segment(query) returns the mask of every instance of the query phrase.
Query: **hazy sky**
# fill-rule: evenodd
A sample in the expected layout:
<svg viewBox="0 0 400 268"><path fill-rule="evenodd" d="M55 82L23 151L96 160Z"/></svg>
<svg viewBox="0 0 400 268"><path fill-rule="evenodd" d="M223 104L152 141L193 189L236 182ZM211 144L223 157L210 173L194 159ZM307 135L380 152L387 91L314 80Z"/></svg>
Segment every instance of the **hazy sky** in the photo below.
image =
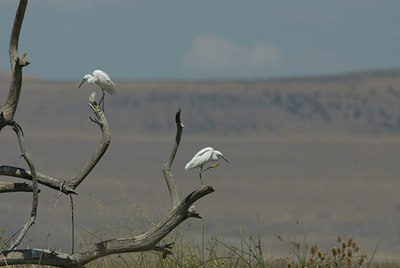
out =
<svg viewBox="0 0 400 268"><path fill-rule="evenodd" d="M237 0L139 0L31 0L28 5L20 40L20 54L27 52L31 66L25 69L27 73L50 79L80 79L83 75L98 68L106 71L115 79L187 79L262 78L339 73L351 71L395 68L400 66L400 1L344 0L327 1ZM0 69L9 69L8 50L9 37L17 4L17 0L0 0Z"/></svg>

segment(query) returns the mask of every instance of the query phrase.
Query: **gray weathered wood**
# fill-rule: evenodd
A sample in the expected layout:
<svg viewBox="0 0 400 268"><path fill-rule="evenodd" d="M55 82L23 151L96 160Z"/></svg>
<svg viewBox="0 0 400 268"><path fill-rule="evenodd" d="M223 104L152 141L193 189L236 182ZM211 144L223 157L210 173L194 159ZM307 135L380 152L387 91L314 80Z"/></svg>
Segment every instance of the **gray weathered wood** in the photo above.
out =
<svg viewBox="0 0 400 268"><path fill-rule="evenodd" d="M38 201L39 195L38 183L36 178L35 167L26 149L23 136L23 132L20 126L15 122L14 122L12 126L18 138L19 146L20 144L21 155L27 163L30 169L32 176L32 180L33 198L32 202L31 215L29 219L22 229L19 235L10 248L11 249L15 249L20 243L26 234L29 229L35 222L37 214Z"/></svg>
<svg viewBox="0 0 400 268"><path fill-rule="evenodd" d="M171 154L168 160L164 165L163 172L168 188L172 203L173 208L177 207L180 201L178 190L174 179L171 171L171 167L179 146L182 134L182 131L184 126L181 121L180 117L181 111L181 109L179 109L175 117L175 121L177 129L176 135L173 147L171 153Z"/></svg>
<svg viewBox="0 0 400 268"><path fill-rule="evenodd" d="M43 185L58 191L62 188L61 191L65 194L77 194L73 188L67 185L63 184L64 180L60 179L57 179L41 173L37 172L36 171L36 176L39 184ZM0 176L7 176L19 178L32 181L32 178L30 170L18 167L9 166L5 165L0 165Z"/></svg>
<svg viewBox="0 0 400 268"><path fill-rule="evenodd" d="M16 14L10 41L9 53L12 72L12 78L9 95L6 103L0 111L0 130L6 126L12 126L18 138L22 156L29 166L29 170L5 165L0 166L0 175L12 176L32 180L32 186L29 185L25 188L33 192L33 197L31 217L25 225L10 250L0 252L0 266L19 264L28 264L51 265L61 267L82 267L89 262L101 257L119 253L146 251L152 250L162 252L164 257L171 252L172 244L158 245L158 243L181 223L190 217L201 218L199 214L191 209L194 202L208 194L214 192L213 188L209 186L203 187L190 193L186 198L180 201L177 188L171 171L171 167L179 146L183 127L180 118L181 109L177 113L175 119L177 130L175 141L171 154L163 170L170 194L173 208L160 222L141 235L116 238L107 240L92 244L77 252L69 254L45 249L15 249L22 239L29 228L35 222L38 202L38 182L51 188L61 191L66 194L75 193L74 191L93 169L107 150L111 140L108 124L103 112L92 99L89 104L97 117L90 120L99 125L102 132L102 138L97 149L75 178L68 181L53 178L43 174L37 173L32 161L25 147L22 129L13 119L17 107L22 86L22 68L30 63L25 60L26 54L22 58L18 58L18 39L27 3L27 0L20 0Z"/></svg>
<svg viewBox="0 0 400 268"><path fill-rule="evenodd" d="M14 119L14 115L16 111L18 104L21 90L22 86L22 68L28 65L30 62L25 61L26 53L21 59L18 55L18 45L20 32L27 4L27 0L21 0L18 7L15 18L11 34L9 48L9 56L11 67L12 77L11 81L10 88L7 100L5 104L0 111L0 132L5 126L13 124Z"/></svg>
<svg viewBox="0 0 400 268"><path fill-rule="evenodd" d="M31 185L26 183L18 183L4 182L0 182L0 193L20 192L33 192L33 189Z"/></svg>
<svg viewBox="0 0 400 268"><path fill-rule="evenodd" d="M32 185L33 199L30 219L27 222L21 231L11 248L14 249L21 241L30 227L35 221L37 212L38 198L38 185L35 173L35 167L25 147L22 129L14 120L14 115L16 111L18 104L22 87L22 69L30 63L25 61L26 55L25 53L21 58L18 55L18 49L19 37L27 4L27 0L20 0L17 10L11 34L9 46L9 58L10 60L12 77L7 101L0 111L0 131L6 126L11 126L16 134L17 136L21 151L22 156L28 164L32 177Z"/></svg>
<svg viewBox="0 0 400 268"><path fill-rule="evenodd" d="M111 141L111 137L107 120L105 116L103 111L101 110L99 106L95 105L95 103L89 103L89 105L95 113L96 118L90 118L91 121L99 125L102 131L102 138L98 147L92 156L85 165L75 178L71 180L66 182L66 185L74 189L76 189L79 185L87 176L99 161L106 151Z"/></svg>
<svg viewBox="0 0 400 268"><path fill-rule="evenodd" d="M163 252L164 256L170 253L171 244L165 245L157 245L161 240L186 219L191 217L200 218L199 214L191 212L189 209L194 202L206 195L215 191L211 186L207 186L194 191L190 194L174 209L161 221L155 226L148 231L138 236L118 238L107 240L92 244L82 250L70 255L60 252L51 252L48 250L35 249L17 250L15 254L11 251L3 251L4 258L0 258L0 265L21 264L37 264L42 250L45 254L42 256L41 265L53 265L61 267L82 267L89 262L99 258L113 254L154 250Z"/></svg>

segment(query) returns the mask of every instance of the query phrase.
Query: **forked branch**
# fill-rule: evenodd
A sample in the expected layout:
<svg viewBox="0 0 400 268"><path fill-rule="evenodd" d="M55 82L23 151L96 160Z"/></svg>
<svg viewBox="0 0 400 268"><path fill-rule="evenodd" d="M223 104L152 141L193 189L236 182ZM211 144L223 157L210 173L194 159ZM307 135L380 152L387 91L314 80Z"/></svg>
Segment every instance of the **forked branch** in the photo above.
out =
<svg viewBox="0 0 400 268"><path fill-rule="evenodd" d="M172 244L158 245L158 243L182 222L190 217L201 218L199 214L193 211L191 207L197 200L214 191L213 187L207 186L194 191L181 201L179 197L177 188L171 172L171 167L179 145L182 133L183 125L180 119L181 109L177 113L175 119L177 130L175 141L171 154L163 169L164 176L170 193L173 208L163 220L146 232L140 235L112 239L95 243L76 253L69 254L46 249L35 249L15 250L29 228L35 222L38 200L38 182L67 194L74 193L76 189L92 170L104 154L110 144L111 138L107 121L104 114L93 100L89 104L97 117L90 120L99 125L102 131L102 139L96 151L75 178L69 181L58 180L36 172L33 164L25 148L22 129L13 119L18 105L22 84L22 68L30 63L25 60L26 55L18 57L18 41L27 3L27 0L20 0L14 23L10 41L9 53L12 72L12 79L7 101L0 111L0 131L7 125L12 126L17 135L23 157L29 166L29 170L4 165L0 167L0 175L12 176L32 180L32 187L26 189L33 192L33 200L30 220L26 223L10 250L0 252L0 266L18 264L38 264L39 260L41 265L52 265L62 267L83 267L87 263L98 258L113 254L131 252L147 251L151 250L162 252L164 257L170 253Z"/></svg>
<svg viewBox="0 0 400 268"><path fill-rule="evenodd" d="M92 156L75 178L71 180L66 182L66 186L70 187L75 190L79 185L87 176L96 165L108 148L111 141L111 137L107 120L105 116L103 111L94 102L90 102L89 105L95 114L96 118L90 118L91 121L99 125L102 131L102 138L100 143L98 147Z"/></svg>
<svg viewBox="0 0 400 268"><path fill-rule="evenodd" d="M0 257L0 265L23 264L38 264L39 257L42 253L41 265L55 265L61 267L82 267L90 261L113 254L132 252L153 251L158 251L163 253L163 257L171 253L172 244L160 245L157 244L181 223L190 217L201 218L199 214L193 211L191 207L197 200L215 191L212 187L206 186L191 193L184 199L178 202L163 220L146 232L140 235L136 236L118 238L102 241L88 246L82 250L72 254L68 254L60 252L38 249L32 249L8 251L2 252L3 258ZM180 120L180 112L179 110L176 117L177 129L177 134L174 147L170 157L166 165L170 167L179 146L183 126ZM170 178L175 185L171 170L169 170ZM101 117L93 120L101 120ZM92 109L97 108L94 105ZM173 196L170 197L173 201Z"/></svg>
<svg viewBox="0 0 400 268"><path fill-rule="evenodd" d="M62 190L61 191L65 194L77 194L75 190L78 186L87 176L99 161L106 151L111 141L111 137L109 129L107 120L103 113L99 107L93 103L89 103L89 105L95 114L96 118L90 118L91 121L99 125L102 132L102 137L100 142L95 152L91 157L83 168L79 171L77 176L70 180L57 179L41 173L36 172L38 183L58 191ZM15 177L28 180L32 180L32 174L30 170L24 169L19 167L15 167L4 165L0 165L0 175L9 176Z"/></svg>

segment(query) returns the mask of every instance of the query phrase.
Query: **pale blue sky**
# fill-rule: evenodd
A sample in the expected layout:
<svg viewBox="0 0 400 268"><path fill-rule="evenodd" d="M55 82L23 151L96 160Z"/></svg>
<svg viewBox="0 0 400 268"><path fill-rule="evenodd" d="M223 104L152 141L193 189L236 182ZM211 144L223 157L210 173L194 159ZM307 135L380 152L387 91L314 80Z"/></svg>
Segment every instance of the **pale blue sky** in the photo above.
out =
<svg viewBox="0 0 400 268"><path fill-rule="evenodd" d="M27 52L31 66L25 69L27 73L49 79L80 79L83 75L96 69L104 69L115 79L221 79L264 78L342 73L350 71L387 69L400 67L400 1L344 0L327 1L317 0L312 1L222 0L181 1L173 0L35 0L29 2L20 39L20 54ZM8 42L17 0L0 0L0 69L9 69L8 52Z"/></svg>

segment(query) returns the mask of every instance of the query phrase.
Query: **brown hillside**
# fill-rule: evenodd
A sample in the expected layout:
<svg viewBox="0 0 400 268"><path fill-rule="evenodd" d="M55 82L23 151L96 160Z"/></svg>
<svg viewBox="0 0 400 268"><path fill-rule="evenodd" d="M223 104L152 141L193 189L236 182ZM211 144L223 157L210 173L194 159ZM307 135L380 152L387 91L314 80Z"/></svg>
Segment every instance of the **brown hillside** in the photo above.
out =
<svg viewBox="0 0 400 268"><path fill-rule="evenodd" d="M363 72L336 76L250 81L213 81L203 82L181 81L117 81L117 95L106 97L106 112L113 125L113 131L125 132L162 134L174 128L169 119L179 107L184 111L183 117L187 125L186 133L198 134L271 135L275 134L304 135L313 133L322 134L348 134L367 135L398 134L400 129L400 70L375 72ZM64 127L73 129L75 125L86 125L86 118L82 118L82 114L88 113L87 99L91 91L97 90L100 97L100 91L94 86L86 85L78 91L79 78L72 82L51 82L38 79L28 78L24 81L24 87L18 114L26 121L23 125L30 125L34 128L54 125L61 118L67 118ZM1 72L0 79L0 99L7 96L9 79ZM26 115L35 115L34 119L26 120Z"/></svg>

